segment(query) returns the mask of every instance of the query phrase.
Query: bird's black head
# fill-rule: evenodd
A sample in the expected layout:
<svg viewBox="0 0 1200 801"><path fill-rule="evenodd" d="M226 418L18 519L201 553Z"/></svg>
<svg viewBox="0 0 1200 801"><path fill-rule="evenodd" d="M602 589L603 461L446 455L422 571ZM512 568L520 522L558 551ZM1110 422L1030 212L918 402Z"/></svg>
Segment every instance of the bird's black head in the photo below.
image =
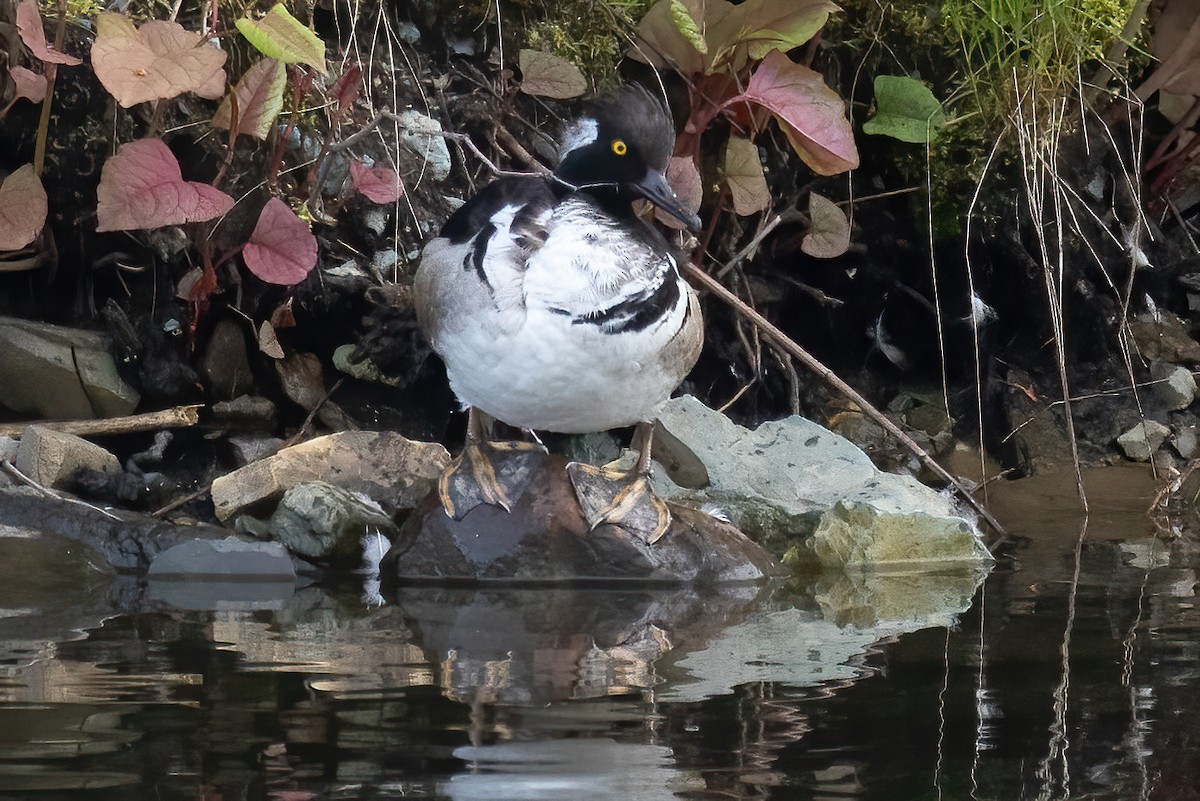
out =
<svg viewBox="0 0 1200 801"><path fill-rule="evenodd" d="M699 230L700 220L681 206L664 176L675 141L674 127L662 103L641 86L627 85L595 103L587 115L573 122L564 133L557 175L561 180L601 198L627 203L637 198L645 198L693 230Z"/></svg>

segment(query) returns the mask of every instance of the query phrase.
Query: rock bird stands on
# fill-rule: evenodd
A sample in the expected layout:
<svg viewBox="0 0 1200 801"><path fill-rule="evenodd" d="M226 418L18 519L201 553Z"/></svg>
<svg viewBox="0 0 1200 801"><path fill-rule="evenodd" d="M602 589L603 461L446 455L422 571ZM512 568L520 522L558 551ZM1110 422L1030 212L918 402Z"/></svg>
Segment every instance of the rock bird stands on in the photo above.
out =
<svg viewBox="0 0 1200 801"><path fill-rule="evenodd" d="M642 197L695 230L700 220L680 206L664 175L674 143L674 128L662 104L642 87L624 86L566 129L554 177L503 177L484 188L451 216L438 237L426 245L414 283L420 328L445 363L451 388L470 412L465 450L441 479L439 490L445 511L457 519L482 502L510 509L531 478L529 454L542 448L532 443L488 441L481 413L519 428L566 433L594 432L637 424L641 450L635 469L627 473L572 462L567 469L589 525L616 524L651 543L671 524L667 505L653 494L648 481L653 414L696 363L704 336L696 294L678 273L676 260L662 234L636 216L631 203Z"/></svg>

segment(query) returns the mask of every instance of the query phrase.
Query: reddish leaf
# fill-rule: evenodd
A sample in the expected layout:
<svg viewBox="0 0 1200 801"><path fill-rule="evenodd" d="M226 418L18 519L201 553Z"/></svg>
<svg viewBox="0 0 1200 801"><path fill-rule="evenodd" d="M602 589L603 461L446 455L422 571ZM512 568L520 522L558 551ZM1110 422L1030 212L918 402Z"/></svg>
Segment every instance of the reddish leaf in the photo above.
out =
<svg viewBox="0 0 1200 801"><path fill-rule="evenodd" d="M811 69L794 63L778 50L773 50L756 68L744 93L727 102L751 101L765 107L773 113L801 159L815 172L822 175L833 175L858 167L859 159L850 124L846 118L842 99L825 84L821 76Z"/></svg>
<svg viewBox="0 0 1200 801"><path fill-rule="evenodd" d="M272 197L264 207L257 224L242 253L246 265L254 275L266 282L281 285L294 285L303 280L317 263L317 240L305 223L280 199Z"/></svg>
<svg viewBox="0 0 1200 801"><path fill-rule="evenodd" d="M209 220L228 212L235 204L231 197L207 184L183 180L178 162L165 143L158 139L144 139L124 144L103 166L98 192L97 231L145 229Z"/></svg>
<svg viewBox="0 0 1200 801"><path fill-rule="evenodd" d="M666 172L666 177L680 204L687 211L694 214L700 209L703 196L702 180L692 157L671 157ZM678 230L684 230L684 224L674 217L656 208L655 218L668 227Z"/></svg>
<svg viewBox="0 0 1200 801"><path fill-rule="evenodd" d="M801 242L801 251L816 258L834 258L842 255L849 249L850 239L850 226L846 215L839 206L832 201L816 193L811 193L809 200L810 229Z"/></svg>
<svg viewBox="0 0 1200 801"><path fill-rule="evenodd" d="M374 203L383 204L393 203L403 196L404 192L399 175L392 169L386 165L379 164L369 167L358 161L351 161L350 166L350 172L355 189Z"/></svg>
<svg viewBox="0 0 1200 801"><path fill-rule="evenodd" d="M286 70L282 63L274 59L264 58L253 65L245 72L233 91L237 98L238 106L238 135L244 134L265 140L272 129L283 107L285 90L287 85ZM212 125L219 128L228 129L231 122L231 102L227 96L212 119Z"/></svg>
<svg viewBox="0 0 1200 801"><path fill-rule="evenodd" d="M771 203L771 196L764 176L757 146L749 140L739 136L731 136L726 147L724 162L724 177L730 191L735 213L743 216L756 213L766 208Z"/></svg>
<svg viewBox="0 0 1200 801"><path fill-rule="evenodd" d="M22 41L37 58L44 62L74 66L83 63L80 59L67 55L56 50L47 42L42 21L36 0L24 0L17 6L16 17L17 30Z"/></svg>
<svg viewBox="0 0 1200 801"><path fill-rule="evenodd" d="M763 57L775 48L785 52L806 43L824 26L830 12L838 10L837 5L829 0L746 0L733 9L730 16L738 22L736 37L739 43L746 45L748 58L756 60Z"/></svg>
<svg viewBox="0 0 1200 801"><path fill-rule="evenodd" d="M34 103L41 103L45 98L47 87L47 82L45 76L36 73L24 67L14 66L9 71L15 85L16 97L28 99Z"/></svg>
<svg viewBox="0 0 1200 801"><path fill-rule="evenodd" d="M199 91L204 96L213 96L213 89L219 83L222 88L225 80L223 68L227 54L206 43L200 34L189 32L176 22L150 20L137 29L130 20L118 13L106 12L97 17L97 37L92 49L92 64L98 78L120 105L127 108L142 102L174 97L185 92Z"/></svg>
<svg viewBox="0 0 1200 801"><path fill-rule="evenodd" d="M47 195L31 164L26 164L10 174L0 185L0 251L8 251L21 249L35 240L44 226L48 210Z"/></svg>
<svg viewBox="0 0 1200 801"><path fill-rule="evenodd" d="M356 63L346 70L330 87L328 94L336 100L337 108L335 116L339 117L353 104L360 94L362 86L362 67Z"/></svg>

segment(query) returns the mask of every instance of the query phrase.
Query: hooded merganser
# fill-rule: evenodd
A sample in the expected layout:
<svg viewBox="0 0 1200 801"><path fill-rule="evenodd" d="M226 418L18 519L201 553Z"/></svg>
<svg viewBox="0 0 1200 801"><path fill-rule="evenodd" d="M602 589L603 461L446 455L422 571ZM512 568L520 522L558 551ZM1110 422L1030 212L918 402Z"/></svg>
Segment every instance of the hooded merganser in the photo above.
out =
<svg viewBox="0 0 1200 801"><path fill-rule="evenodd" d="M702 319L696 294L678 273L676 258L662 234L637 216L631 203L642 197L695 231L700 220L680 206L664 175L674 144L674 129L663 105L643 87L626 85L566 128L554 176L507 176L494 181L457 210L423 252L414 285L420 329L445 362L451 388L470 412L465 449L438 484L444 508L456 520L482 502L510 509L532 472L520 456L541 446L486 440L481 413L522 429L582 434L638 424L640 441L638 464L630 474L573 463L567 468L589 525L616 523L650 543L662 535L671 521L665 503L653 495L648 483L652 416L695 364L703 342Z"/></svg>

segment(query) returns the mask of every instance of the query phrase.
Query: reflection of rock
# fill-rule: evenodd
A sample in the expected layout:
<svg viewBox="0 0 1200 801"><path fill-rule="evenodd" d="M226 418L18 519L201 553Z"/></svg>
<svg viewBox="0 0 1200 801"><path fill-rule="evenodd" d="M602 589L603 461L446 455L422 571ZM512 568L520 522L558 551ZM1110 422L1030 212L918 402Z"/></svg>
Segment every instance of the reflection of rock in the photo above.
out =
<svg viewBox="0 0 1200 801"><path fill-rule="evenodd" d="M763 424L751 432L690 396L670 400L659 413L660 422L699 456L706 466L712 483L702 490L684 490L673 485L666 477L655 476L664 496L691 503L715 503L744 530L779 554L795 543L798 537L808 537L841 502L865 505L874 510L878 526L889 517L922 514L939 528L963 526L974 534L974 527L958 515L951 500L910 477L878 471L867 455L845 439L812 422L797 416ZM969 544L961 558L977 558L976 548Z"/></svg>
<svg viewBox="0 0 1200 801"><path fill-rule="evenodd" d="M442 688L452 697L468 701L475 698L519 702L594 697L654 687L657 682L656 662L673 649L699 648L744 616L762 590L754 585L726 585L699 592L688 589L513 589L494 587L476 589L408 588L397 591L393 597L430 660L440 664Z"/></svg>
<svg viewBox="0 0 1200 801"><path fill-rule="evenodd" d="M234 471L213 481L212 497L217 515L224 521L245 507L261 501L277 498L290 488L309 481L322 481L366 495L387 509L407 508L414 505L431 490L436 480L450 460L445 448L438 444L412 441L392 432L351 431L321 437L287 448L272 456Z"/></svg>
<svg viewBox="0 0 1200 801"><path fill-rule="evenodd" d="M670 530L652 546L616 526L604 524L589 532L560 457L551 457L539 464L530 485L510 513L488 505L478 506L457 522L446 515L435 497L428 498L410 517L380 568L385 585L415 581L502 579L545 582L626 579L668 582L706 582L751 581L779 573L778 567L765 552L730 525L701 512L685 508L675 509Z"/></svg>
<svg viewBox="0 0 1200 801"><path fill-rule="evenodd" d="M569 799L573 801L608 801L619 797L641 801L669 801L679 798L679 793L689 789L702 793L706 786L700 777L688 778L673 762L671 749L664 745L648 745L637 742L621 743L609 737L586 737L578 739L564 739L504 742L481 746L466 746L455 749L454 756L468 762L472 769L455 775L438 785L438 793L454 801L506 801L510 799Z"/></svg>
<svg viewBox="0 0 1200 801"><path fill-rule="evenodd" d="M14 411L34 415L46 419L84 419L125 415L133 411L140 399L138 393L120 378L110 351L110 340L102 334L0 316L0 404Z"/></svg>
<svg viewBox="0 0 1200 801"><path fill-rule="evenodd" d="M969 609L972 596L987 574L966 567L957 571L889 573L866 571L859 573L826 572L820 575L815 590L819 608L798 608L799 594L777 595L767 604L756 609L742 621L728 627L703 648L686 654L658 672L667 681L655 693L661 701L698 701L710 696L729 693L742 683L781 682L798 687L833 686L840 681L853 681L865 675L862 659L881 640L928 627L952 625L955 616Z"/></svg>

